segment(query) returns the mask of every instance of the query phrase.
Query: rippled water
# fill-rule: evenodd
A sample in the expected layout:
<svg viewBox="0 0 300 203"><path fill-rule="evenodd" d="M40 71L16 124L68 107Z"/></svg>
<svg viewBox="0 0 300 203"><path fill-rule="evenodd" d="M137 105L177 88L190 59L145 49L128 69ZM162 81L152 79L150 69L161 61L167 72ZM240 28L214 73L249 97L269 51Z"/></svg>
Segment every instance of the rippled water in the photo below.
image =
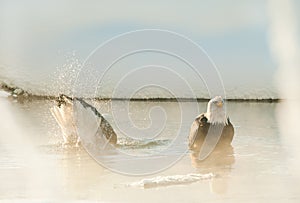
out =
<svg viewBox="0 0 300 203"><path fill-rule="evenodd" d="M243 201L256 202L300 202L299 178L290 167L291 152L289 142L285 142L285 135L279 131L276 115L277 109L281 107L283 103L247 103L229 102L227 108L236 131L232 148L216 151L204 162L197 161L194 154L187 152L179 161L169 168L158 173L145 176L131 176L115 173L100 165L92 158L86 152L82 147L66 146L62 145L61 131L49 111L54 102L47 100L17 101L4 97L0 97L1 124L0 129L0 200L35 201L76 201L131 202L208 202L239 202ZM180 122L177 104L173 102L131 102L132 112L131 117L136 126L143 127L151 125L151 121L148 113L151 107L158 105L164 108L168 115L167 126L159 137L154 140L138 140L126 137L117 128L116 132L120 137L117 147L120 151L136 154L154 153L168 147L174 138L174 134ZM108 160L117 164L127 164L117 155L107 153L102 155ZM97 107L101 113L110 113L110 102L97 102ZM187 143L182 143L169 151L175 155L181 149L186 148ZM201 102L197 103L201 112L206 110L206 103ZM190 122L185 121L182 126L190 127L193 117ZM106 117L116 128L111 116ZM187 132L179 136L188 136ZM142 167L133 165L133 168Z"/></svg>

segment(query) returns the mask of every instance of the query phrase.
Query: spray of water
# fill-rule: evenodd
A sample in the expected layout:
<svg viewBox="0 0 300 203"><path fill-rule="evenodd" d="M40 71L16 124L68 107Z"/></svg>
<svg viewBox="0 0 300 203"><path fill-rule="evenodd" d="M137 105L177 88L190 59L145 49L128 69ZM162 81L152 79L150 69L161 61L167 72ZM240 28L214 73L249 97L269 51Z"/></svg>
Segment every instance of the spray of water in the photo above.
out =
<svg viewBox="0 0 300 203"><path fill-rule="evenodd" d="M74 50L73 52L66 55L66 61L62 66L58 67L54 74L52 78L53 82L53 89L51 92L55 95L61 94L65 94L71 96L73 96L73 91L72 89L76 80L77 75L80 70L82 66L81 62L80 61L76 55L75 51Z"/></svg>

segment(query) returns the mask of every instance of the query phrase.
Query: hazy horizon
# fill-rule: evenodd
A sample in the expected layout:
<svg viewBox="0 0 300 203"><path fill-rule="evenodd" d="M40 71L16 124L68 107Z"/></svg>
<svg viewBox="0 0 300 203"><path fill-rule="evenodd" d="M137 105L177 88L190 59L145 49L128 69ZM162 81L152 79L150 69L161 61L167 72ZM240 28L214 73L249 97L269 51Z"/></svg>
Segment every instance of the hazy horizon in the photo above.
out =
<svg viewBox="0 0 300 203"><path fill-rule="evenodd" d="M284 4L277 4L271 1L256 1L246 2L228 1L224 2L216 1L194 1L190 3L155 2L125 1L120 2L106 1L92 1L85 3L66 1L37 2L32 0L24 2L1 1L0 27L1 31L0 36L0 80L14 84L36 94L49 94L68 93L70 89L70 82L59 77L73 78L72 71L77 70L94 49L109 39L127 32L145 29L158 29L167 30L178 33L190 39L205 50L217 67L224 84L227 98L281 98L286 96L279 96L278 85L278 55L274 54L274 45L279 40L271 36L276 35L272 29L276 19L284 19L288 17L278 12L282 6L291 7L293 22L284 26L292 27L296 34L298 23L296 10L300 5L297 1ZM189 81L196 92L197 97L207 97L207 90L202 87L201 81L194 79ZM111 87L103 91L104 96L110 95L111 89L116 85L111 83ZM118 69L130 70L132 68L128 63ZM180 68L169 66L176 71L181 71ZM278 13L279 18L271 13ZM115 80L113 74L110 79ZM103 67L98 67L100 72ZM184 72L182 76L186 76Z"/></svg>

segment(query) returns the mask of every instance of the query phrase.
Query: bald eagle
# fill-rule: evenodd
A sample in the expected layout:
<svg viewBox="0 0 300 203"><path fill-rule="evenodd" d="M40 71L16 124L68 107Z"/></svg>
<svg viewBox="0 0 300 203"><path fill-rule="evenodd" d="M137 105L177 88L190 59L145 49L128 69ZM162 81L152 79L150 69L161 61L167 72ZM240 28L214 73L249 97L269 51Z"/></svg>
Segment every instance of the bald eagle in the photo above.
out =
<svg viewBox="0 0 300 203"><path fill-rule="evenodd" d="M189 148L194 151L200 151L201 147L202 147L204 142L206 142L211 145L212 143L216 146L225 145L230 145L233 139L234 133L234 129L228 117L226 116L224 106L224 101L221 96L217 96L209 101L207 107L207 112L203 113L196 117L192 124L189 136ZM215 140L211 142L208 140Z"/></svg>
<svg viewBox="0 0 300 203"><path fill-rule="evenodd" d="M74 112L73 109L76 104L84 113L85 117L92 115L99 119L100 121L99 125L101 133L97 133L99 137L102 133L108 141L112 144L117 144L117 136L110 124L97 110L97 109L83 100L78 98L72 98L65 95L60 95L56 101L56 105L50 109L53 116L61 128L63 136L64 142L66 144L79 144L80 140L77 130L75 122ZM82 118L85 119L87 118Z"/></svg>

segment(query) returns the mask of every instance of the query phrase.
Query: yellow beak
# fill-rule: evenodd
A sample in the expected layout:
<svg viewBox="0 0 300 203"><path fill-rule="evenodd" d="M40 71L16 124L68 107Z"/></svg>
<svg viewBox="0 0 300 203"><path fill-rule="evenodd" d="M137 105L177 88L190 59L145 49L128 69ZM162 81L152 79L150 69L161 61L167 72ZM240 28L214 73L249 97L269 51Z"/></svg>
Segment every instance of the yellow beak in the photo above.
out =
<svg viewBox="0 0 300 203"><path fill-rule="evenodd" d="M218 107L222 107L223 106L223 102L219 101L217 104Z"/></svg>

